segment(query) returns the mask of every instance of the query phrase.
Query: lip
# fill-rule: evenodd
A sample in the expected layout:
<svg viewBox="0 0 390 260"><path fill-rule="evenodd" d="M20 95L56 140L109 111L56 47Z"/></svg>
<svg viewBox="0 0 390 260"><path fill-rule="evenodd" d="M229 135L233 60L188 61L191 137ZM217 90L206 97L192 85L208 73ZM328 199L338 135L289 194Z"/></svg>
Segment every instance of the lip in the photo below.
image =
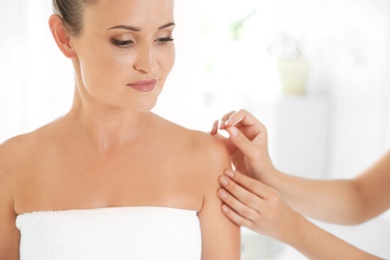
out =
<svg viewBox="0 0 390 260"><path fill-rule="evenodd" d="M149 79L151 80L143 80L135 82L126 85L138 91L143 92L150 92L154 90L156 86L156 82L158 82L154 79Z"/></svg>

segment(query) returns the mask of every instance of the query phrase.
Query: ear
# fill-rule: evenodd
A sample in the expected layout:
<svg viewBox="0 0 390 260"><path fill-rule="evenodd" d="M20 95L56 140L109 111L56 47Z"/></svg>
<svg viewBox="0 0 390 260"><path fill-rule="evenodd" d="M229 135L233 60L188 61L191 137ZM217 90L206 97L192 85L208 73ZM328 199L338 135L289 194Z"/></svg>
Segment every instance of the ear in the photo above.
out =
<svg viewBox="0 0 390 260"><path fill-rule="evenodd" d="M68 58L73 58L77 57L77 55L71 43L70 35L69 34L66 29L60 16L56 14L54 14L50 16L49 21L49 26L54 39L57 45L64 55Z"/></svg>

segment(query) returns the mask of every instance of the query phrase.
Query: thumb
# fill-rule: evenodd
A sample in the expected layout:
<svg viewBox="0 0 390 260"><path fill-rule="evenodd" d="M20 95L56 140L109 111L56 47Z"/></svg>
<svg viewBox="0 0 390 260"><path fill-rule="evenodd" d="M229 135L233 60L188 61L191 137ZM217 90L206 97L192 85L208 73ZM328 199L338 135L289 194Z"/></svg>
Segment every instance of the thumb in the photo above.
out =
<svg viewBox="0 0 390 260"><path fill-rule="evenodd" d="M226 129L229 135L229 141L233 144L244 154L248 157L252 157L256 152L258 148L257 147L257 142L259 142L259 138L255 137L252 141L247 138L237 127L233 126L232 126L227 129Z"/></svg>

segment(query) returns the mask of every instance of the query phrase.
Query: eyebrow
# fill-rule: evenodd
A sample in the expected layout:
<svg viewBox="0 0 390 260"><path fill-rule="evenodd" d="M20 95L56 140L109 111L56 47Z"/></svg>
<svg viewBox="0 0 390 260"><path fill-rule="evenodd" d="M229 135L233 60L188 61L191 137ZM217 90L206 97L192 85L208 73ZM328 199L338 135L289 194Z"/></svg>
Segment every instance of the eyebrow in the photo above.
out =
<svg viewBox="0 0 390 260"><path fill-rule="evenodd" d="M118 29L123 29L137 32L141 31L141 28L133 26L127 25L119 25L112 27L107 30ZM173 22L169 22L171 23L168 23L159 27L158 26L158 30L164 29L173 26L175 26L175 23Z"/></svg>

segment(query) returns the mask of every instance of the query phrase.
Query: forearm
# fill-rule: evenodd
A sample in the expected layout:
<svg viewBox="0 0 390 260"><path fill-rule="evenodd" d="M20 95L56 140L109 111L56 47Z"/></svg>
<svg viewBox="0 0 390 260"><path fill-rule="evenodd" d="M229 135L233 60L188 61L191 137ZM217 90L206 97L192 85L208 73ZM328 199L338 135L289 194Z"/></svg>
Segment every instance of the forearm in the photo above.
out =
<svg viewBox="0 0 390 260"><path fill-rule="evenodd" d="M362 221L362 211L365 209L361 195L358 187L353 180L316 180L297 177L280 172L274 172L273 177L263 182L279 191L282 196L289 204L289 205L302 214L323 221L341 224L356 224Z"/></svg>
<svg viewBox="0 0 390 260"><path fill-rule="evenodd" d="M220 190L219 194L225 205L224 212L233 222L251 229L257 232L274 238L292 246L311 259L378 259L337 238L313 224L300 214L290 208L275 190L238 172L232 172L226 171L225 176L218 178L221 184L224 192L228 192L224 197Z"/></svg>
<svg viewBox="0 0 390 260"><path fill-rule="evenodd" d="M310 259L380 259L353 246L323 230L304 218L302 218L296 228L289 233L292 233L285 242L295 248Z"/></svg>

